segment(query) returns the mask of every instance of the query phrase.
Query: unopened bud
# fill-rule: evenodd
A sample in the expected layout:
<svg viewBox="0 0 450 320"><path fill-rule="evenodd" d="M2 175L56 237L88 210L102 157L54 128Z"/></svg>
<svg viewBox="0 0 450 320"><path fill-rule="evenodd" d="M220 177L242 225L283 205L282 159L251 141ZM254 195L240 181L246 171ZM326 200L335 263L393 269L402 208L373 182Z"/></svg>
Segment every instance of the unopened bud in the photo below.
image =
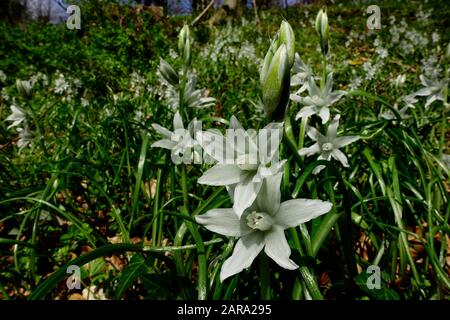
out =
<svg viewBox="0 0 450 320"><path fill-rule="evenodd" d="M169 82L172 86L174 86L178 85L179 81L178 75L177 75L176 71L172 68L170 64L165 61L164 59L160 59L160 64L159 69L161 73L165 80Z"/></svg>
<svg viewBox="0 0 450 320"><path fill-rule="evenodd" d="M189 65L190 61L190 33L188 25L184 25L180 32L178 36L178 45L179 53L183 58L185 65Z"/></svg>
<svg viewBox="0 0 450 320"><path fill-rule="evenodd" d="M277 50L273 56L263 82L262 87L262 98L264 105L264 109L268 116L273 120L279 120L283 119L289 95L290 70L286 46L283 43Z"/></svg>
<svg viewBox="0 0 450 320"><path fill-rule="evenodd" d="M32 92L32 87L30 82L25 80L21 80L17 79L16 81L16 85L18 92L22 95L27 98L31 98Z"/></svg>
<svg viewBox="0 0 450 320"><path fill-rule="evenodd" d="M293 65L295 56L295 37L293 29L287 21L283 21L280 27L279 38L278 42L281 46L281 44L285 44L286 46L288 58L288 62L290 67Z"/></svg>
<svg viewBox="0 0 450 320"><path fill-rule="evenodd" d="M328 52L329 31L328 18L326 11L325 12L322 8L317 15L315 23L315 27L317 32L318 33L320 38L321 48L323 54L327 54Z"/></svg>

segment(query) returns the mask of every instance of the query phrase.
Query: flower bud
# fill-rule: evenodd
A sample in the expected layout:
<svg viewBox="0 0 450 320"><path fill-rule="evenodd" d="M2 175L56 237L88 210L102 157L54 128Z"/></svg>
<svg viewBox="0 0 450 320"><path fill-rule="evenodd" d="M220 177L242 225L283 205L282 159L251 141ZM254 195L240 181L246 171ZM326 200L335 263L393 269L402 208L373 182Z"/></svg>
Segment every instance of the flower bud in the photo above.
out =
<svg viewBox="0 0 450 320"><path fill-rule="evenodd" d="M276 51L271 60L262 85L262 98L264 105L264 109L268 116L273 120L281 120L283 119L286 107L289 97L290 71L287 50L285 44L282 44Z"/></svg>
<svg viewBox="0 0 450 320"><path fill-rule="evenodd" d="M320 37L321 49L323 54L327 54L328 52L329 31L328 18L326 11L325 12L322 8L317 15L315 23L315 26L316 30Z"/></svg>
<svg viewBox="0 0 450 320"><path fill-rule="evenodd" d="M172 66L163 59L160 59L160 64L159 69L161 73L165 80L169 82L172 86L175 86L179 84L179 79L176 71L171 67Z"/></svg>
<svg viewBox="0 0 450 320"><path fill-rule="evenodd" d="M189 65L190 61L190 33L188 25L184 25L180 32L178 36L178 45L179 53L183 58L185 65Z"/></svg>
<svg viewBox="0 0 450 320"><path fill-rule="evenodd" d="M272 42L270 47L264 59L262 67L260 73L260 80L261 86L263 86L265 82L270 65L277 48L277 40L276 40Z"/></svg>
<svg viewBox="0 0 450 320"><path fill-rule="evenodd" d="M22 95L27 98L31 98L32 92L32 87L30 82L25 80L21 80L17 79L16 81L16 85L18 92Z"/></svg>
<svg viewBox="0 0 450 320"><path fill-rule="evenodd" d="M286 45L289 66L292 67L293 63L294 63L295 51L295 37L294 32L292 28L288 22L284 20L281 24L279 33L279 37L278 41L279 45L284 44Z"/></svg>

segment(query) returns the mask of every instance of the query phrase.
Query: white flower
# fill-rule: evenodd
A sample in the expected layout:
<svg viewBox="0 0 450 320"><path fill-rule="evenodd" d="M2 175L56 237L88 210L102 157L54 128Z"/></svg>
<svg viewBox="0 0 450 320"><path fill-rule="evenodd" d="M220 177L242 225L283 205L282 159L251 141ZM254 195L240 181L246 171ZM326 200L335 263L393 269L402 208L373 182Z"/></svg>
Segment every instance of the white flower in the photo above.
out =
<svg viewBox="0 0 450 320"><path fill-rule="evenodd" d="M202 215L196 216L196 221L209 230L227 236L240 238L236 244L232 255L223 263L220 276L221 281L240 272L251 265L253 261L264 248L265 253L281 267L292 270L297 269L298 265L290 259L291 250L284 234L285 229L295 227L330 211L332 207L332 203L320 200L298 199L291 200L280 203L281 194L280 187L282 172L267 178L254 204L239 217L232 209L213 209Z"/></svg>
<svg viewBox="0 0 450 320"><path fill-rule="evenodd" d="M450 155L448 154L443 154L442 156L442 160L449 170L450 170Z"/></svg>
<svg viewBox="0 0 450 320"><path fill-rule="evenodd" d="M3 70L0 70L0 82L1 82L5 83L7 79L7 77Z"/></svg>
<svg viewBox="0 0 450 320"><path fill-rule="evenodd" d="M192 73L188 75L188 79L185 85L183 98L183 102L185 106L193 108L207 108L213 106L215 103L215 98L205 96L206 89L195 89L197 78L195 74ZM166 95L169 101L169 105L175 110L179 108L180 98L180 91L178 86L171 86L166 80L167 87Z"/></svg>
<svg viewBox="0 0 450 320"><path fill-rule="evenodd" d="M7 117L6 120L7 121L12 121L13 123L6 128L8 129L18 126L23 122L26 120L26 114L24 110L19 107L15 106L16 105L11 105L11 110L12 114Z"/></svg>
<svg viewBox="0 0 450 320"><path fill-rule="evenodd" d="M424 75L420 75L421 82L424 87L415 93L416 96L426 96L427 98L425 106L426 109L432 103L437 100L442 100L445 104L444 97L444 90L448 87L449 83L449 79L437 80L436 78L432 79L427 79Z"/></svg>
<svg viewBox="0 0 450 320"><path fill-rule="evenodd" d="M218 162L217 164L208 170L199 178L198 183L203 184L217 186L226 186L234 201L233 208L239 217L244 211L244 210L251 206L255 199L262 185L265 178L277 174L283 167L285 160L279 162L277 158L278 149L282 136L282 123L271 123L257 133L255 132L246 132L237 119L233 116L230 122L230 126L231 130L227 130L227 136L212 132L198 132L196 136L197 140L203 148L204 152Z"/></svg>
<svg viewBox="0 0 450 320"><path fill-rule="evenodd" d="M16 129L19 134L19 139L17 142L17 146L20 150L21 149L27 146L31 142L32 138L33 137L31 132L29 130L28 126L25 124L24 128L18 128Z"/></svg>
<svg viewBox="0 0 450 320"><path fill-rule="evenodd" d="M399 74L393 82L395 87L398 88L403 87L404 84L406 80L406 76L405 74L401 74L400 76Z"/></svg>
<svg viewBox="0 0 450 320"><path fill-rule="evenodd" d="M59 73L58 77L55 81L55 83L54 92L58 94L63 94L69 91L70 89L70 85L68 81L65 78L64 74L60 73Z"/></svg>
<svg viewBox="0 0 450 320"><path fill-rule="evenodd" d="M304 63L298 53L295 53L295 59L294 64L292 68L291 86L295 86L302 85L301 88L295 93L298 94L304 92L308 87L308 83L309 79L313 76L312 70L308 65Z"/></svg>
<svg viewBox="0 0 450 320"><path fill-rule="evenodd" d="M185 129L178 110L174 116L173 123L174 131L172 132L158 124L152 124L153 128L165 138L153 143L150 147L157 147L171 150L171 159L177 164L182 163L191 163L194 159L194 163L198 163L200 156L198 152L199 144L193 137L195 136L196 124L197 120L193 119L189 124L187 129ZM194 152L192 155L192 150L194 148Z"/></svg>
<svg viewBox="0 0 450 320"><path fill-rule="evenodd" d="M295 94L290 95L291 100L299 102L305 106L297 113L296 118L297 119L304 117L308 117L317 113L322 120L322 124L328 122L330 116L330 112L329 107L338 101L345 93L344 91L332 91L333 83L333 77L332 73L329 73L326 80L326 84L323 90L320 90L317 86L313 78L310 76L308 83L308 90L309 96L305 97L302 97Z"/></svg>
<svg viewBox="0 0 450 320"><path fill-rule="evenodd" d="M345 154L338 149L358 140L360 136L347 136L337 137L337 130L338 128L340 115L336 115L329 125L326 136L322 135L318 130L313 127L308 127L307 135L313 140L317 142L309 147L300 149L298 153L302 156L309 156L315 154L320 154L317 160L323 160L330 161L332 157L340 162L345 167L349 167ZM318 165L313 172L315 174L319 173L325 166Z"/></svg>

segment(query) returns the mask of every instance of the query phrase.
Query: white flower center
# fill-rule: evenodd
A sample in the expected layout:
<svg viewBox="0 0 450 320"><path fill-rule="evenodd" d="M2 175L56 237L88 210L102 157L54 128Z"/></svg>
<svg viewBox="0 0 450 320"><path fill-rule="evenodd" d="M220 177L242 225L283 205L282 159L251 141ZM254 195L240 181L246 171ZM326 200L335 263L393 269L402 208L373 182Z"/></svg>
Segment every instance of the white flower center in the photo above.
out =
<svg viewBox="0 0 450 320"><path fill-rule="evenodd" d="M332 143L328 142L326 144L325 142L322 146L322 151L329 151L333 150L334 147Z"/></svg>
<svg viewBox="0 0 450 320"><path fill-rule="evenodd" d="M274 223L274 221L272 217L268 214L267 213L259 212L254 211L247 216L247 224L250 228L255 229L261 230L262 231L266 231L270 229Z"/></svg>
<svg viewBox="0 0 450 320"><path fill-rule="evenodd" d="M177 143L181 142L183 139L183 135L177 133L173 133L171 136L171 140Z"/></svg>

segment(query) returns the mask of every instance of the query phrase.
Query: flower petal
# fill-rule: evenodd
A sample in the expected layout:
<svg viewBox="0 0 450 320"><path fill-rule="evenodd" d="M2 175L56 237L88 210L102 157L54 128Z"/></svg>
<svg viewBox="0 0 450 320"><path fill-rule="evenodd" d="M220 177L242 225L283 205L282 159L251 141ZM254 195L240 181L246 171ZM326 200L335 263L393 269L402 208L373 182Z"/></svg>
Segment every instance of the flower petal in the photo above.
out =
<svg viewBox="0 0 450 320"><path fill-rule="evenodd" d="M340 114L336 115L330 123L327 130L327 138L331 140L335 139L337 134L337 130L339 125Z"/></svg>
<svg viewBox="0 0 450 320"><path fill-rule="evenodd" d="M232 256L225 261L222 266L220 274L221 283L227 278L240 272L251 265L253 261L258 255L264 246L264 233L257 231L249 234L239 239L234 249Z"/></svg>
<svg viewBox="0 0 450 320"><path fill-rule="evenodd" d="M168 139L164 139L157 141L152 144L151 146L152 148L157 147L171 150L172 149L176 146L176 142L172 141Z"/></svg>
<svg viewBox="0 0 450 320"><path fill-rule="evenodd" d="M300 118L308 117L312 115L317 113L316 110L317 109L313 106L305 106L307 107L303 107L297 114L295 118L297 120Z"/></svg>
<svg viewBox="0 0 450 320"><path fill-rule="evenodd" d="M272 259L280 266L286 269L293 270L298 268L298 265L293 262L290 258L291 250L285 236L283 228L275 225L271 230L265 233L265 253Z"/></svg>
<svg viewBox="0 0 450 320"><path fill-rule="evenodd" d="M154 123L153 122L152 126L155 130L165 138L170 139L172 134L172 132L158 124Z"/></svg>
<svg viewBox="0 0 450 320"><path fill-rule="evenodd" d="M205 226L205 228L213 232L218 233L222 235L236 237L241 237L253 231L255 231L246 225L245 219L239 219L232 208L228 208L224 209L221 208L209 210L206 214L199 215L195 217L196 222Z"/></svg>
<svg viewBox="0 0 450 320"><path fill-rule="evenodd" d="M430 88L423 88L419 90L413 95L423 96L427 96L431 95L432 91Z"/></svg>
<svg viewBox="0 0 450 320"><path fill-rule="evenodd" d="M248 174L244 180L237 184L235 189L234 196L234 201L233 208L238 216L241 217L243 211L252 205L262 185L262 182L252 182L253 174Z"/></svg>
<svg viewBox="0 0 450 320"><path fill-rule="evenodd" d="M323 124L327 123L330 117L330 111L328 107L322 107L319 112L319 116L322 120L322 124Z"/></svg>
<svg viewBox="0 0 450 320"><path fill-rule="evenodd" d="M347 159L347 158L343 152L337 149L334 149L331 153L332 157L339 161L345 167L349 167L349 165Z"/></svg>
<svg viewBox="0 0 450 320"><path fill-rule="evenodd" d="M319 165L315 167L312 173L315 175L316 175L322 171L324 169L325 169L326 166L324 165Z"/></svg>
<svg viewBox="0 0 450 320"><path fill-rule="evenodd" d="M237 118L233 115L232 116L230 120L229 128L232 129L243 129L242 125L241 124Z"/></svg>
<svg viewBox="0 0 450 320"><path fill-rule="evenodd" d="M340 148L347 145L352 143L360 139L360 137L358 136L341 136L343 137L338 137L332 141L333 144L335 148Z"/></svg>
<svg viewBox="0 0 450 320"><path fill-rule="evenodd" d="M300 149L298 152L300 156L309 156L318 153L320 153L320 147L318 143L316 143L312 145L312 146Z"/></svg>
<svg viewBox="0 0 450 320"><path fill-rule="evenodd" d="M208 170L198 179L198 183L203 184L215 186L221 186L234 184L238 183L242 180L243 176L242 170L236 165L229 165L217 164Z"/></svg>
<svg viewBox="0 0 450 320"><path fill-rule="evenodd" d="M320 200L302 199L295 199L293 200L289 200L282 203L278 212L275 218L276 224L280 225L285 229L297 226L313 219L330 211L333 205L329 202Z"/></svg>
<svg viewBox="0 0 450 320"><path fill-rule="evenodd" d="M281 193L280 189L281 181L283 173L279 171L279 173L273 176L269 176L264 179L260 190L256 199L257 208L262 212L265 212L271 215L275 215L277 213L280 206Z"/></svg>
<svg viewBox="0 0 450 320"><path fill-rule="evenodd" d="M174 116L174 117L173 121L174 131L178 129L184 129L184 127L183 123L182 118L179 112L177 111Z"/></svg>

